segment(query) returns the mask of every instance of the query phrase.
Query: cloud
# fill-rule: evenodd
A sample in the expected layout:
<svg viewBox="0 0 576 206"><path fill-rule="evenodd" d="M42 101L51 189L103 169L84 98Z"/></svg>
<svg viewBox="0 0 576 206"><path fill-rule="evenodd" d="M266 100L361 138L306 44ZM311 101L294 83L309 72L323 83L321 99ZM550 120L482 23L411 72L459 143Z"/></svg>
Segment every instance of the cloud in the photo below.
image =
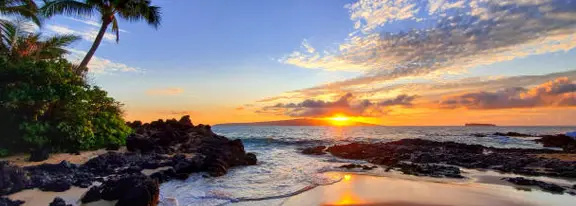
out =
<svg viewBox="0 0 576 206"><path fill-rule="evenodd" d="M518 108L551 107L565 107L576 106L576 81L571 81L565 77L539 85L529 89L521 87L508 88L494 92L483 92L469 93L457 96L447 97L440 101L440 107L445 108L458 108L462 107L470 109L495 109Z"/></svg>
<svg viewBox="0 0 576 206"><path fill-rule="evenodd" d="M95 56L91 60L88 64L89 72L93 74L107 74L121 72L141 72L142 70L138 68L128 66L128 65L116 62L106 59ZM87 52L68 48L67 50L71 53L66 58L73 62L79 63L86 54Z"/></svg>
<svg viewBox="0 0 576 206"><path fill-rule="evenodd" d="M164 111L164 110L162 111L158 111L159 114L170 115L176 115L180 116L187 115L195 114L196 113L195 111L187 110L168 110Z"/></svg>
<svg viewBox="0 0 576 206"><path fill-rule="evenodd" d="M64 34L68 34L77 35L83 38L84 40L89 41L94 41L98 33L98 30L94 28L90 28L85 30L86 31L82 31L71 29L65 26L59 25L46 25L46 27L45 28L54 33L63 35ZM114 34L106 33L103 38L107 41L114 42L116 41L116 37Z"/></svg>
<svg viewBox="0 0 576 206"><path fill-rule="evenodd" d="M383 106L404 105L402 106L412 106L412 101L413 101L418 97L415 95L411 96L403 94L402 94L393 99L383 101L377 104Z"/></svg>
<svg viewBox="0 0 576 206"><path fill-rule="evenodd" d="M359 99L350 93L347 93L335 101L328 101L308 99L298 103L279 103L273 106L264 107L256 113L264 113L281 114L293 117L324 117L339 114L350 116L383 116L386 112L386 107L393 106L408 106L412 105L412 101L417 97L406 95L401 95L393 99L376 102L365 99Z"/></svg>
<svg viewBox="0 0 576 206"><path fill-rule="evenodd" d="M151 89L146 91L146 94L151 95L178 95L184 92L185 91L181 88L163 88L161 89Z"/></svg>
<svg viewBox="0 0 576 206"><path fill-rule="evenodd" d="M329 48L323 51L307 49L309 45L304 41L302 46L305 51L296 51L282 58L281 62L305 68L316 68L328 70L350 70L364 72L362 76L302 90L298 92L324 92L328 90L337 90L372 84L388 82L407 77L419 77L450 72L459 72L479 66L528 56L568 50L576 48L576 1L554 0L433 0L423 3L417 0L391 0L369 1L361 0L346 7L350 10L350 19L355 22L356 31L352 32L348 38L335 49ZM412 21L415 26L411 30L387 32L385 27L400 21ZM419 11L428 11L423 14Z"/></svg>
<svg viewBox="0 0 576 206"><path fill-rule="evenodd" d="M93 26L99 28L100 28L102 24L103 23L92 20L81 19L70 17L65 17L65 18L78 22L83 23L87 25ZM121 29L120 28L119 32L129 33L128 31Z"/></svg>

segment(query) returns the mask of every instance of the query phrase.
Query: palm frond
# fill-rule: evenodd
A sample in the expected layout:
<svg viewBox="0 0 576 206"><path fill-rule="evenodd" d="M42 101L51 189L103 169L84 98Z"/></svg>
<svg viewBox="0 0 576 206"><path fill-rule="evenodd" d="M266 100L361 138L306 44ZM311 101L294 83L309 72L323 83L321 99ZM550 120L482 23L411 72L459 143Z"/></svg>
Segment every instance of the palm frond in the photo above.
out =
<svg viewBox="0 0 576 206"><path fill-rule="evenodd" d="M76 35L66 34L64 35L60 35L52 36L43 41L45 45L49 45L51 47L66 47L75 42L81 39L81 37Z"/></svg>
<svg viewBox="0 0 576 206"><path fill-rule="evenodd" d="M33 21L36 25L41 26L43 20L37 16L38 11L38 7L36 3L32 0L0 0L0 14L11 16L14 16L26 18L28 20Z"/></svg>
<svg viewBox="0 0 576 206"><path fill-rule="evenodd" d="M116 41L118 44L119 40L119 36L120 34L119 32L119 28L118 23L116 18L115 17L112 21L112 29L111 27L112 32L114 32L116 36Z"/></svg>
<svg viewBox="0 0 576 206"><path fill-rule="evenodd" d="M161 21L161 8L156 6L151 6L150 1L146 0L140 1L124 1L127 2L123 5L118 5L117 11L120 16L125 19L129 21L134 22L145 20L148 24L156 28L160 27Z"/></svg>
<svg viewBox="0 0 576 206"><path fill-rule="evenodd" d="M60 14L63 14L71 16L76 16L91 17L96 9L95 5L85 3L74 0L51 0L46 2L46 4L40 9L40 13L44 16L49 17Z"/></svg>

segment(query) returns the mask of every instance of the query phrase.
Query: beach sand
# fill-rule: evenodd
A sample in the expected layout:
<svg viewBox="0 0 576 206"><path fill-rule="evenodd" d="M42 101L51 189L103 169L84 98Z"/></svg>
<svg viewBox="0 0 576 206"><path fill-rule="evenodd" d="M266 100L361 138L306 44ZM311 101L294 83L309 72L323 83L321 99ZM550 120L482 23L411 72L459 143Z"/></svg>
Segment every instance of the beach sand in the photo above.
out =
<svg viewBox="0 0 576 206"><path fill-rule="evenodd" d="M67 161L74 164L82 164L93 158L108 152L104 149L89 151L84 151L77 155L66 153L50 154L50 157L46 160L38 162L28 162L29 154L21 154L3 158L0 158L0 161L8 161L15 165L22 167L38 165L46 163L51 164L57 164L63 161ZM126 152L125 146L119 150L114 152Z"/></svg>
<svg viewBox="0 0 576 206"><path fill-rule="evenodd" d="M574 205L575 196L566 195L556 195L535 190L531 191L519 190L509 186L471 182L459 182L455 183L443 182L433 182L420 180L370 176L348 173L331 172L330 175L336 175L344 177L342 181L331 185L317 187L301 194L288 198L284 201L282 205L369 205L392 206L443 206L447 205L470 206L494 206L547 205L563 206Z"/></svg>
<svg viewBox="0 0 576 206"><path fill-rule="evenodd" d="M572 206L576 197L567 194L561 195L548 193L535 189L529 191L525 188L523 189L512 187L504 182L495 180L489 183L480 183L485 181L478 179L470 179L466 181L452 181L445 179L438 181L430 181L433 179L408 176L403 176L406 178L373 176L353 173L337 172L329 172L325 174L336 178L342 178L342 181L330 185L320 186L291 197L258 201L252 201L235 203L231 205L263 205L267 206L278 205L293 206L336 205L409 206L536 206ZM74 187L63 193L43 192L36 189L24 191L10 195L9 198L22 200L26 201L25 206L46 205L56 197L62 197L68 204L81 205L79 200L87 189ZM112 206L115 202L103 201L83 205L86 206ZM161 200L161 206L176 206L169 197Z"/></svg>
<svg viewBox="0 0 576 206"><path fill-rule="evenodd" d="M508 174L501 174L491 171L464 170L469 179L458 180L452 179L441 179L410 176L392 173L385 173L390 176L384 177L342 172L328 172L327 174L343 180L332 185L320 186L291 197L258 201L253 201L233 203L233 205L293 205L297 206L316 205L361 205L404 206L431 206L458 205L467 206L486 205L495 206L504 205L508 206L523 205L533 206L546 205L563 206L574 205L575 196L554 194L543 192L534 187L520 187L501 180L502 177L513 177L518 175ZM23 206L48 205L56 196L64 199L68 204L81 205L79 200L88 189L74 187L68 191L59 193L53 192L44 192L37 189L23 191L7 196L14 200L22 200L26 202ZM35 165L45 163L58 163L64 160L77 164L81 164L92 158L108 152L104 150L82 152L80 155L64 154L53 154L48 160L41 162L26 162L27 156L21 155L1 159L10 161L14 164L21 166ZM542 177L530 177L539 180L551 182L565 186L574 184L574 181ZM84 206L103 206L114 205L114 202L104 201L98 201ZM161 206L172 206L177 205L169 198L161 200ZM153 170L147 170L141 171L148 175L152 173L167 168L163 167ZM186 205L184 202L179 205Z"/></svg>

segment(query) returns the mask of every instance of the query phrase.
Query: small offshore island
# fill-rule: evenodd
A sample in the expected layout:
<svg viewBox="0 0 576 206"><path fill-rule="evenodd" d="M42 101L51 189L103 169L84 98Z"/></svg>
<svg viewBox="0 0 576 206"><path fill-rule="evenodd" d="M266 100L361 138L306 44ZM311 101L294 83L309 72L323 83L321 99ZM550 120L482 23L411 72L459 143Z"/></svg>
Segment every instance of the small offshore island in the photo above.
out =
<svg viewBox="0 0 576 206"><path fill-rule="evenodd" d="M493 127L497 126L494 124L478 123L467 123L464 125L468 127L473 126L478 126L483 127L481 126L489 127Z"/></svg>

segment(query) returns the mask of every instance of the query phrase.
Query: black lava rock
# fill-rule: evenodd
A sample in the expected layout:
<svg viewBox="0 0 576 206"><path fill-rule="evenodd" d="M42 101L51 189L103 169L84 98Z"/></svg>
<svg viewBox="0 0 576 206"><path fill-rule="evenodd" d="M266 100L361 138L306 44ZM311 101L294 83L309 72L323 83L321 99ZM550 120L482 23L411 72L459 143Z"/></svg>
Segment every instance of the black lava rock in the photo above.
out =
<svg viewBox="0 0 576 206"><path fill-rule="evenodd" d="M18 200L12 200L4 197L0 197L0 206L19 206L25 203L24 201Z"/></svg>
<svg viewBox="0 0 576 206"><path fill-rule="evenodd" d="M40 190L44 191L59 192L63 192L68 190L71 188L71 184L64 180L58 179L47 183L39 187Z"/></svg>
<svg viewBox="0 0 576 206"><path fill-rule="evenodd" d="M0 161L0 195L6 195L14 193L23 190L29 182L31 180L27 176L22 168L12 165L7 162Z"/></svg>
<svg viewBox="0 0 576 206"><path fill-rule="evenodd" d="M84 204L101 200L102 199L102 195L101 192L102 188L99 186L93 186L95 187L91 187L84 195L81 199L81 202Z"/></svg>
<svg viewBox="0 0 576 206"><path fill-rule="evenodd" d="M570 161L564 161L556 159L541 158L531 154L549 154L558 153L562 151L543 149L518 149L516 148L506 149L464 144L453 142L437 142L429 140L417 139L405 139L397 141L384 143L354 143L331 146L325 150L337 157L358 160L365 160L371 163L399 169L409 174L420 175L428 175L442 177L450 176L451 177L460 178L457 168L443 167L438 165L451 165L473 169L493 169L502 172L529 175L538 175L571 178L576 178L576 164ZM435 174L428 171L437 169L444 170L443 174ZM410 162L418 165L406 165L401 162Z"/></svg>
<svg viewBox="0 0 576 206"><path fill-rule="evenodd" d="M70 204L66 204L66 202L62 199L63 198L57 197L48 205L51 206L73 206Z"/></svg>
<svg viewBox="0 0 576 206"><path fill-rule="evenodd" d="M326 148L326 146L317 146L315 147L305 148L302 152L303 154L314 155L322 155L327 153L324 151Z"/></svg>
<svg viewBox="0 0 576 206"><path fill-rule="evenodd" d="M514 184L526 186L536 186L547 192L558 194L563 194L566 189L558 185L537 180L524 178L522 177L517 177L513 178L502 178L505 180Z"/></svg>
<svg viewBox="0 0 576 206"><path fill-rule="evenodd" d="M30 153L29 161L36 162L44 161L45 160L49 158L49 155L51 151L50 148L41 148L37 149Z"/></svg>

